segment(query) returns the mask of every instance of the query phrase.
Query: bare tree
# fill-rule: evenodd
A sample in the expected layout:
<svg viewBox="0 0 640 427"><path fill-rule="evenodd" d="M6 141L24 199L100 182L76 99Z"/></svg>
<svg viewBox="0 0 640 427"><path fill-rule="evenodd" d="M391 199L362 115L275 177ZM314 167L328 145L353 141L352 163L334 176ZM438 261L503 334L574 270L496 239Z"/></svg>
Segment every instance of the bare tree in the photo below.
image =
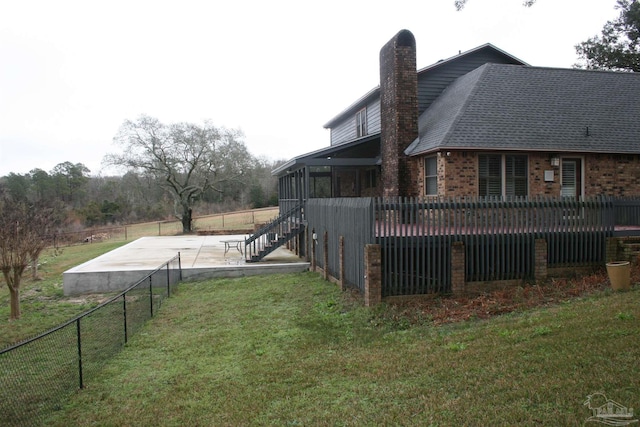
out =
<svg viewBox="0 0 640 427"><path fill-rule="evenodd" d="M36 260L49 241L48 236L55 224L56 218L53 208L35 205L22 200L12 200L8 195L3 195L0 199L0 268L10 293L10 320L19 319L21 315L20 306L20 287L23 274L30 261Z"/></svg>
<svg viewBox="0 0 640 427"><path fill-rule="evenodd" d="M458 11L462 10L466 4L468 0L454 0L454 5ZM533 5L536 1L537 0L523 0L522 4L527 7L529 7Z"/></svg>
<svg viewBox="0 0 640 427"><path fill-rule="evenodd" d="M192 231L192 212L194 204L208 188L223 193L223 184L230 181L240 181L251 163L251 157L243 143L241 131L217 128L207 121L202 126L189 123L181 123L165 125L155 118L142 116L135 121L126 120L113 140L124 149L122 154L108 154L104 160L105 165L122 166L135 172L149 174L159 179L163 186L173 197L180 210L177 216L182 222L184 234Z"/></svg>

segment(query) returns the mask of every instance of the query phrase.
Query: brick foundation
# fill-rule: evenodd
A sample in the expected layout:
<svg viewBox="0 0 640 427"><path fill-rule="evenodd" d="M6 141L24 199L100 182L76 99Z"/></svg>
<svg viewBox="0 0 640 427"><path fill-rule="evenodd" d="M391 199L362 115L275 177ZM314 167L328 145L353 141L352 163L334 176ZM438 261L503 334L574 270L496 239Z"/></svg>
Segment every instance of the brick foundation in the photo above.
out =
<svg viewBox="0 0 640 427"><path fill-rule="evenodd" d="M548 272L548 247L547 243L545 239L536 239L534 244L535 246L535 254L534 277L535 280L543 280L547 278Z"/></svg>
<svg viewBox="0 0 640 427"><path fill-rule="evenodd" d="M451 288L453 294L465 293L465 270L466 260L465 247L463 242L453 242L451 250Z"/></svg>
<svg viewBox="0 0 640 427"><path fill-rule="evenodd" d="M373 244L369 244L365 246L364 262L365 264L365 273L364 288L365 286L364 298L365 306L374 306L380 303L382 299L382 280L381 257L381 250L380 245Z"/></svg>

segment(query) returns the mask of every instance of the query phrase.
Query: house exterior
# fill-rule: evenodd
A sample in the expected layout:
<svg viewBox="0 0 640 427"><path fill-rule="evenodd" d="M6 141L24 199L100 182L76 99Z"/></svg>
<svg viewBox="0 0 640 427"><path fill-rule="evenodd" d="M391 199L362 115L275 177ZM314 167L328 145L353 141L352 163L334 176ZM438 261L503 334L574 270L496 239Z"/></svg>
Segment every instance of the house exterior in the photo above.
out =
<svg viewBox="0 0 640 427"><path fill-rule="evenodd" d="M468 197L496 196L506 198L511 196L590 197L600 195L619 197L640 195L640 73L629 73L534 67L488 43L418 70L416 66L416 42L411 32L402 29L380 51L380 85L367 93L324 125L331 131L330 144L327 148L295 157L273 172L279 179L281 208L317 197L409 196Z"/></svg>
<svg viewBox="0 0 640 427"><path fill-rule="evenodd" d="M640 235L640 88L640 73L629 73L534 67L488 43L421 69L416 68L416 41L411 32L402 29L380 50L380 83L324 125L332 132L329 147L294 157L273 172L279 179L280 217L246 241L247 253L256 261L277 244L287 243L320 267L326 276L361 290L368 306L386 297L439 293L472 292L562 273L565 268L593 267L627 254L625 238ZM270 234L278 240L262 237Z"/></svg>

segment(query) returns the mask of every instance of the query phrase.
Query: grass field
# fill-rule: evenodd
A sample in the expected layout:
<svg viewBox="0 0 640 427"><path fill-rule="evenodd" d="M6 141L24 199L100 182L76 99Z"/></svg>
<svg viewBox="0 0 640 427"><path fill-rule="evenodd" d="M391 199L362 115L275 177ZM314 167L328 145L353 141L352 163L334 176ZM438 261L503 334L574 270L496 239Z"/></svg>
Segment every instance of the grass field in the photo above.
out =
<svg viewBox="0 0 640 427"><path fill-rule="evenodd" d="M67 298L63 296L62 273L67 270L143 236L166 235L174 235L182 233L179 221L135 224L126 226L126 237L123 228L113 229L119 231L112 233L106 233L106 238L97 238L87 243L83 242L85 236L93 234L89 232L78 233L73 245L62 246L59 250L46 250L40 258L38 279L32 279L29 270L25 273L21 288L21 301L22 317L19 321L7 322L9 315L9 293L0 274L0 349L48 330L74 317L95 306L103 299L102 294L79 298ZM196 230L221 230L252 229L257 224L265 223L277 215L278 208L268 208L251 211L245 211L200 217L195 220Z"/></svg>
<svg viewBox="0 0 640 427"><path fill-rule="evenodd" d="M83 390L51 421L53 425L151 425L176 426L251 425L410 425L422 426L483 425L582 425L592 413L582 403L597 390L627 407L640 407L640 289L619 293L605 291L551 306L498 316L488 320L473 320L435 327L428 318L416 325L388 315L388 306L368 310L313 273L302 274L207 281L180 285L179 292L165 303L159 316L153 319L103 371L100 380Z"/></svg>
<svg viewBox="0 0 640 427"><path fill-rule="evenodd" d="M41 256L38 275L38 279L34 280L29 270L24 274L21 286L21 319L9 322L9 292L0 277L0 349L36 335L61 324L66 321L97 305L102 296L90 296L82 298L68 298L63 295L62 274L66 270L125 244L125 241L105 242L79 245L63 248L59 250L45 250Z"/></svg>
<svg viewBox="0 0 640 427"><path fill-rule="evenodd" d="M163 305L158 315L139 332L102 372L51 419L49 425L150 425L173 426L245 425L395 425L438 426L461 425L583 425L591 413L583 404L589 394L600 391L626 407L640 407L640 285L636 283L630 292L594 291L588 296L563 299L482 320L478 318L442 325L427 311L411 318L404 312L385 304L371 310L314 273L186 282ZM0 321L0 348L51 328L99 303L101 296L68 299L62 295L62 272L127 242L109 241L76 245L42 254L39 281L25 277L22 292L23 319L14 322ZM8 319L8 290L0 289L0 318ZM456 309L455 302L442 297L441 308Z"/></svg>

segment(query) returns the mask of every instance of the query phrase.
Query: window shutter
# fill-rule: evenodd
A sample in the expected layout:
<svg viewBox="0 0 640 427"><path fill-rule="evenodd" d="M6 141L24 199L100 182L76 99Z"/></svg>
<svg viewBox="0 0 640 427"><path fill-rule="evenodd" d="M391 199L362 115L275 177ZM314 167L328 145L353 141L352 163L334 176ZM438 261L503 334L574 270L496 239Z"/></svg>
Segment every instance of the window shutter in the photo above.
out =
<svg viewBox="0 0 640 427"><path fill-rule="evenodd" d="M517 155L505 156L505 165L506 183L505 196L527 196L527 156Z"/></svg>
<svg viewBox="0 0 640 427"><path fill-rule="evenodd" d="M501 159L502 155L479 155L479 196L502 196L501 186L502 187Z"/></svg>
<svg viewBox="0 0 640 427"><path fill-rule="evenodd" d="M562 165L561 195L563 197L575 197L577 193L577 172L576 161L572 160L569 161L563 160Z"/></svg>

